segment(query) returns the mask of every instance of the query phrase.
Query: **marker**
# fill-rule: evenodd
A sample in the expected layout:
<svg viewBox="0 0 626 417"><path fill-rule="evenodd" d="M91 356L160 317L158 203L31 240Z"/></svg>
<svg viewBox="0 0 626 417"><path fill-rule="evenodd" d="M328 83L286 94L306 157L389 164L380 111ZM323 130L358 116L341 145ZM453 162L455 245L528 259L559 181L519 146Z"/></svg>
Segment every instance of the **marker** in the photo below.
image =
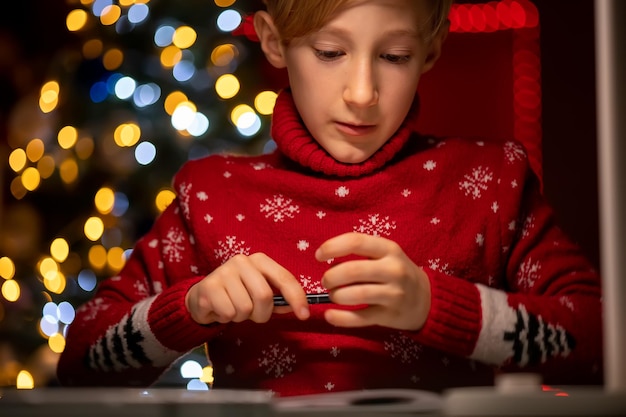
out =
<svg viewBox="0 0 626 417"><path fill-rule="evenodd" d="M329 296L329 294L307 294L306 297L309 304L326 304L331 303ZM274 306L289 306L288 302L285 300L283 296L278 295L273 297Z"/></svg>

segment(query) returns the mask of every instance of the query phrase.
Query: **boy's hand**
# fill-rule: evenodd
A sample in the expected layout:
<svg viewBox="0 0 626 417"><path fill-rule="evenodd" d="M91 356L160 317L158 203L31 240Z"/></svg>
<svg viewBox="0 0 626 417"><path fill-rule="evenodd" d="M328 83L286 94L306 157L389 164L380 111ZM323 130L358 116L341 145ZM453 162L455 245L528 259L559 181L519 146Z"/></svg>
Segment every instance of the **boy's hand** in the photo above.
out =
<svg viewBox="0 0 626 417"><path fill-rule="evenodd" d="M244 255L236 255L216 269L202 280L190 288L185 299L186 306L193 320L201 324L239 322L249 320L259 323L268 322L273 312L282 313L293 311L299 319L304 320L309 317L309 309L304 290L296 278L287 270L262 252L248 256ZM274 307L272 287L276 288L288 302L290 307Z"/></svg>
<svg viewBox="0 0 626 417"><path fill-rule="evenodd" d="M409 259L397 243L384 238L352 232L329 239L317 249L316 258L320 261L351 255L361 256L369 259L345 261L327 270L322 279L322 283L329 291L331 299L334 303L347 306L368 305L362 309L348 310L329 309L325 313L326 320L333 325L344 327L359 327L373 325L378 325L405 330L419 330L425 322L430 308L430 284L426 273Z"/></svg>

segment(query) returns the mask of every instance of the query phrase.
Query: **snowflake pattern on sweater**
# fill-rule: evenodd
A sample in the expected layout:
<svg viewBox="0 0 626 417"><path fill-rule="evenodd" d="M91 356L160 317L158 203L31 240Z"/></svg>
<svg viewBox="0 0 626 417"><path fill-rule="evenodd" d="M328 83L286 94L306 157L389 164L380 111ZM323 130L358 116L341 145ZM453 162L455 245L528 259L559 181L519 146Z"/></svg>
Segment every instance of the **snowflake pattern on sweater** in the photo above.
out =
<svg viewBox="0 0 626 417"><path fill-rule="evenodd" d="M559 230L529 168L523 148L518 143L426 138L413 134L408 123L364 166L342 166L322 155L301 125L288 95L280 94L275 113L274 137L280 149L271 154L252 157L213 156L187 163L175 177L178 199L161 215L147 235L139 241L121 275L102 283L94 300L81 307L68 333L68 346L59 363L59 377L68 384L89 381L96 370L108 384L127 384L131 375L135 383L149 385L175 358L205 342L215 370L216 387L267 389L283 395L387 387L399 387L439 390L458 385L482 385L492 383L495 369L516 370L544 364L567 382L578 373L587 378L601 378L600 290L599 278L576 246ZM325 292L320 280L325 270L342 259L319 263L314 258L315 249L328 238L350 231L395 240L415 264L423 267L430 278L432 298L430 314L422 330L410 332L384 328L342 329L331 327L323 318L327 305L311 306L311 319L301 322L289 314L279 314L263 325L250 322L203 326L192 321L184 306L187 289L233 256L264 252L290 271L309 293Z"/></svg>

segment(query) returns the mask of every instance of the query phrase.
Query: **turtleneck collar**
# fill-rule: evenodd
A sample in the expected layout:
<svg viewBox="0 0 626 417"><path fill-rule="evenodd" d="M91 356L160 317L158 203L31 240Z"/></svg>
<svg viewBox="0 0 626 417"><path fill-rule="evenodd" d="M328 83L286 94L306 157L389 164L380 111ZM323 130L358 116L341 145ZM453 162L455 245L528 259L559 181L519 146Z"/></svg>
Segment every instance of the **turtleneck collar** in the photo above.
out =
<svg viewBox="0 0 626 417"><path fill-rule="evenodd" d="M413 106L409 115L394 135L375 153L369 158L361 163L351 164L338 161L326 152L311 135L304 125L297 111L291 93L287 90L283 90L278 96L274 110L271 129L273 138L277 145L279 151L292 160L315 171L328 175L347 177L356 177L369 174L381 168L399 152L404 146L413 132L418 110L417 99Z"/></svg>

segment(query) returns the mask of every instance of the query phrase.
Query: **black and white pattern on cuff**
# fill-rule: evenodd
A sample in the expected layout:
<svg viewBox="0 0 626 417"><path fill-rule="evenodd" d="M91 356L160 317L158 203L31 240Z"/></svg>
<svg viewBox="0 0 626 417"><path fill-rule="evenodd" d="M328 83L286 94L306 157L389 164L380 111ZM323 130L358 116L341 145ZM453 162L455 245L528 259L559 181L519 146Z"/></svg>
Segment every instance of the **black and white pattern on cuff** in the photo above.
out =
<svg viewBox="0 0 626 417"><path fill-rule="evenodd" d="M542 317L529 314L524 306L520 305L516 310L517 320L513 331L505 331L503 337L504 341L509 341L513 343L513 354L512 361L522 366L537 364L546 362L549 358L558 356L567 357L576 346L576 342L573 336L560 326L547 323L543 321Z"/></svg>
<svg viewBox="0 0 626 417"><path fill-rule="evenodd" d="M151 331L147 319L148 311L155 297L144 300L134 306L129 314L125 315L119 322L108 329L103 337L90 347L89 351L85 358L86 366L91 369L103 371L122 371L129 368L140 368L147 365L154 366L166 366L182 354L166 348L160 344Z"/></svg>
<svg viewBox="0 0 626 417"><path fill-rule="evenodd" d="M529 314L525 306L521 304L515 308L510 306L505 292L477 284L481 299L482 313L482 326L477 343L471 358L486 363L497 365L503 365L507 363L514 363L521 366L543 363L554 357L567 357L576 346L576 339L560 325L545 322L541 316Z"/></svg>

